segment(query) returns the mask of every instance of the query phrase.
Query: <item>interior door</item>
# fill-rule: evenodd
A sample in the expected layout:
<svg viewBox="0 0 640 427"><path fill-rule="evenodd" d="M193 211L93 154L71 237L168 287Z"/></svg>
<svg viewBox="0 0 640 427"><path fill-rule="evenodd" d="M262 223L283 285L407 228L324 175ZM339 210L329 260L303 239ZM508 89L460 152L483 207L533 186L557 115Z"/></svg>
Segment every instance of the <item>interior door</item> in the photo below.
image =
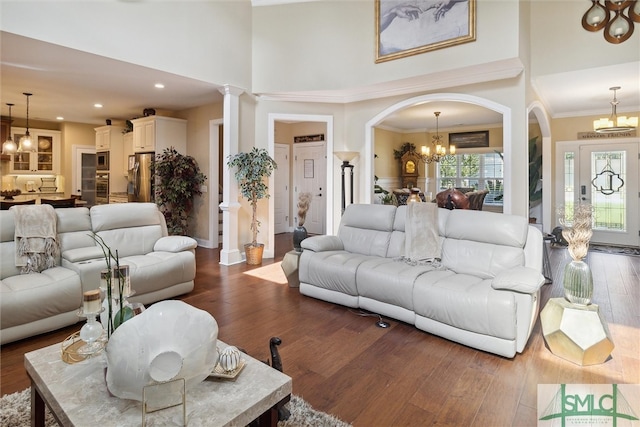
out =
<svg viewBox="0 0 640 427"><path fill-rule="evenodd" d="M591 241L595 243L630 246L640 246L639 232L638 189L638 143L586 145L580 146L579 157L578 198L584 202L591 203L594 208L593 233Z"/></svg>
<svg viewBox="0 0 640 427"><path fill-rule="evenodd" d="M308 142L306 143L296 143L293 148L294 156L294 186L295 184L294 197L295 205L297 205L298 195L303 192L309 192L312 196L311 203L304 222L304 226L309 234L325 234L325 228L326 220L325 216L327 191L326 184L326 149L325 142ZM297 210L296 212L296 225L297 223Z"/></svg>
<svg viewBox="0 0 640 427"><path fill-rule="evenodd" d="M596 243L636 247L640 246L639 183L639 142L615 141L602 143L598 141L561 141L556 144L556 200L556 207L570 207L581 201L591 203L594 207L593 235L590 242Z"/></svg>
<svg viewBox="0 0 640 427"><path fill-rule="evenodd" d="M274 173L274 233L277 234L289 231L289 199L290 195L289 190L289 184L290 174L289 170L290 146L287 144L274 144L275 154L275 160L278 166Z"/></svg>

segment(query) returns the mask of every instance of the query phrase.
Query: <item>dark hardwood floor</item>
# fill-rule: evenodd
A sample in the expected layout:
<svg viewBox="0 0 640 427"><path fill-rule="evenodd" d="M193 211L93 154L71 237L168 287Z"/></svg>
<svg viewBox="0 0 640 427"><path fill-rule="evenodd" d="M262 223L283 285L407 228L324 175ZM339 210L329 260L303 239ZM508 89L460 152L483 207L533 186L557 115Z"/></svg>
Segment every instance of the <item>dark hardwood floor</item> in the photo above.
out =
<svg viewBox="0 0 640 427"><path fill-rule="evenodd" d="M581 367L554 356L545 346L538 320L525 351L511 360L472 349L420 331L409 325L388 318L390 328L376 328L377 317L365 317L348 308L302 296L297 289L244 274L257 268L244 265L220 266L218 250L198 248L196 252L198 269L195 290L179 299L212 313L219 324L219 339L244 349L253 356L264 361L269 358L269 337L278 336L284 341L280 347L285 372L293 378L293 391L308 401L317 409L331 413L357 426L420 426L433 424L459 426L535 426L537 417L537 384L549 383L640 383L640 257L590 252L587 260L593 271L595 287L594 303L599 304L610 329L615 346L611 358L603 364ZM23 353L61 341L79 328L78 324L62 330L2 346L1 353L1 395L21 390L30 385L23 366ZM569 258L566 249L550 249L554 283L543 287L541 307L552 297L562 297L561 273ZM264 266L280 261L285 253L292 248L290 234L277 236L275 260L264 260Z"/></svg>

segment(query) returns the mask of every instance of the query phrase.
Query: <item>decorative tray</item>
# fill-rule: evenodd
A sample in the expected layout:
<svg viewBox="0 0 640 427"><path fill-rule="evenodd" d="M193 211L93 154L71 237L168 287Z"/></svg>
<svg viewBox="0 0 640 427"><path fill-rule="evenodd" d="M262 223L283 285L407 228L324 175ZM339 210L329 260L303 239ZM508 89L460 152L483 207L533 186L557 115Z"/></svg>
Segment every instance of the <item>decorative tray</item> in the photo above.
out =
<svg viewBox="0 0 640 427"><path fill-rule="evenodd" d="M214 369L208 378L213 379L217 378L226 379L235 379L246 365L246 361L243 359L241 359L236 369L232 371L224 371L220 365L221 364L216 364Z"/></svg>

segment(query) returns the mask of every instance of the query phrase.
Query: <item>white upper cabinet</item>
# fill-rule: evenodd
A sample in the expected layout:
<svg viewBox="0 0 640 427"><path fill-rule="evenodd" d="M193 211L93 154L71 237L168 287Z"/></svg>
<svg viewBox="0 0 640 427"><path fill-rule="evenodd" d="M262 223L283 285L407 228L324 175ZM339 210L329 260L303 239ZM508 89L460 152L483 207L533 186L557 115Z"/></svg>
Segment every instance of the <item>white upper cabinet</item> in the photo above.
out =
<svg viewBox="0 0 640 427"><path fill-rule="evenodd" d="M35 144L36 151L28 151L11 155L10 168L10 173L15 174L32 174L51 175L60 173L60 165L61 135L60 131L33 129L28 129L31 137ZM20 139L26 132L26 128L16 128L12 128L13 139L17 144Z"/></svg>
<svg viewBox="0 0 640 427"><path fill-rule="evenodd" d="M185 154L186 150L187 121L183 119L155 116L150 116L132 120L133 126L133 142L134 152L153 152L160 153L170 147L174 147L180 153Z"/></svg>

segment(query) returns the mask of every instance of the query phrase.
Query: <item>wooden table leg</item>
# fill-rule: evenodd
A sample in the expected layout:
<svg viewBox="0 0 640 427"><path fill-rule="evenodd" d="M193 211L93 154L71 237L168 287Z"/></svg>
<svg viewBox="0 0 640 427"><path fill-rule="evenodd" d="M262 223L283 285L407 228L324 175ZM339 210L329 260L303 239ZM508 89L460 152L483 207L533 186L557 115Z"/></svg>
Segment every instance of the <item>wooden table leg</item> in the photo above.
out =
<svg viewBox="0 0 640 427"><path fill-rule="evenodd" d="M31 427L44 427L45 423L45 403L42 397L37 389L35 385L32 380L31 385Z"/></svg>

